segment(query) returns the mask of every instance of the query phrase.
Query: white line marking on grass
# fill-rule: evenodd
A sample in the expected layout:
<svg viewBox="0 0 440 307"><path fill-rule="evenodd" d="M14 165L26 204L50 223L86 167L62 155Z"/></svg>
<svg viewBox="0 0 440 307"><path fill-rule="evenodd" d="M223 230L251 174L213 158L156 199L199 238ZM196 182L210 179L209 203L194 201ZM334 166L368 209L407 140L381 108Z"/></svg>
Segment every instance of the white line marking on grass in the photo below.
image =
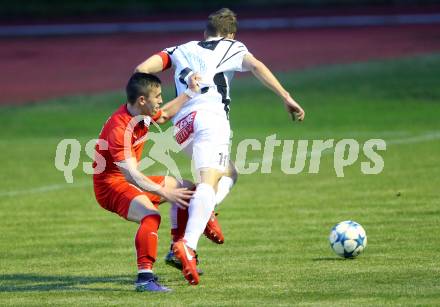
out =
<svg viewBox="0 0 440 307"><path fill-rule="evenodd" d="M0 191L0 197L15 196L19 196L31 194L41 193L59 190L69 189L72 188L79 188L89 186L93 185L92 184L91 182L77 182L79 183L66 184L68 183L60 184L56 184L38 187L28 189L24 190Z"/></svg>
<svg viewBox="0 0 440 307"><path fill-rule="evenodd" d="M430 132L420 135L415 136L411 136L403 138L388 140L385 139L387 145L401 145L424 142L436 140L440 139L440 131L430 131ZM334 152L334 148L324 150L321 154L322 156L331 154ZM249 159L248 163L262 162L262 158ZM311 150L306 151L306 157L309 158L311 157ZM280 156L277 156L273 158L276 161L280 161L282 160ZM302 154L305 153L301 151L296 154ZM383 133L385 132L380 132ZM312 141L314 140L309 140Z"/></svg>
<svg viewBox="0 0 440 307"><path fill-rule="evenodd" d="M421 135L410 137L386 141L387 144L405 144L416 143L440 139L440 131L433 131L428 133Z"/></svg>

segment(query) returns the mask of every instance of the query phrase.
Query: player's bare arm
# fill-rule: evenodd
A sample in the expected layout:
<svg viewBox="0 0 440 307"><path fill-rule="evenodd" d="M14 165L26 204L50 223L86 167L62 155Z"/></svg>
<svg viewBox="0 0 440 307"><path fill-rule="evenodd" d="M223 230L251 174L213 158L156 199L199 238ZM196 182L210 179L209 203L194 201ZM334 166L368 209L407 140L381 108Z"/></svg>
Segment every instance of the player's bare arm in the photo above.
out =
<svg viewBox="0 0 440 307"><path fill-rule="evenodd" d="M246 54L243 60L243 67L249 70L267 87L283 99L286 108L289 113L294 113L299 121L303 120L305 116L305 112L301 107L290 95L288 91L286 91L271 71L267 68L265 64L260 61L250 54Z"/></svg>
<svg viewBox="0 0 440 307"><path fill-rule="evenodd" d="M175 203L177 205L182 208L188 207L189 205L188 201L192 196L194 192L189 190L186 188L172 188L160 185L154 182L137 169L137 165L138 163L134 157L132 157L117 163L118 167L123 174L127 181L144 190L159 195L171 203Z"/></svg>
<svg viewBox="0 0 440 307"><path fill-rule="evenodd" d="M183 105L195 95L200 92L200 88L198 83L201 79L200 74L194 73L188 80L188 86L189 90L181 94L174 99L169 102L162 108L162 112L160 118L156 120L157 123L162 124L168 121L181 109Z"/></svg>
<svg viewBox="0 0 440 307"><path fill-rule="evenodd" d="M150 73L154 73L161 72L163 69L163 61L161 57L159 55L155 54L150 57L135 68L135 72Z"/></svg>

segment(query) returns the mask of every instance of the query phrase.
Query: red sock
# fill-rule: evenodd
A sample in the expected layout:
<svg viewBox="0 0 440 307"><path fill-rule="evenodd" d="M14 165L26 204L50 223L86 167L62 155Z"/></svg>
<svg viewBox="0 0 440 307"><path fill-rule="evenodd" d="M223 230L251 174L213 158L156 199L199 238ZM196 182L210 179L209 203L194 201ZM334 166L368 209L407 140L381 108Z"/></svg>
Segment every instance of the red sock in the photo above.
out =
<svg viewBox="0 0 440 307"><path fill-rule="evenodd" d="M171 233L173 240L173 242L177 242L181 239L183 239L188 219L188 212L187 208L186 210L178 208L177 211L177 228L173 229L171 229Z"/></svg>
<svg viewBox="0 0 440 307"><path fill-rule="evenodd" d="M153 264L155 262L157 255L158 236L157 232L159 228L161 217L160 215L155 214L153 215L149 215L143 218L141 222L138 230L135 237L135 243L137 254L137 264L139 270L152 270Z"/></svg>

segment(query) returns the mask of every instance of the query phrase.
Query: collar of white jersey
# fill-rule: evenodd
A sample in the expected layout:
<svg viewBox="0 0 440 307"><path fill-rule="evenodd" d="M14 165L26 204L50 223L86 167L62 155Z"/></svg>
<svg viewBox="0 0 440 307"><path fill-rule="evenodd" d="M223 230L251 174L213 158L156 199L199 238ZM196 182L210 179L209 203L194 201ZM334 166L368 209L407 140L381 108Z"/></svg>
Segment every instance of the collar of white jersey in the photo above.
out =
<svg viewBox="0 0 440 307"><path fill-rule="evenodd" d="M209 37L206 39L204 40L207 41L213 41L218 40L225 39L225 37L217 36L215 37Z"/></svg>

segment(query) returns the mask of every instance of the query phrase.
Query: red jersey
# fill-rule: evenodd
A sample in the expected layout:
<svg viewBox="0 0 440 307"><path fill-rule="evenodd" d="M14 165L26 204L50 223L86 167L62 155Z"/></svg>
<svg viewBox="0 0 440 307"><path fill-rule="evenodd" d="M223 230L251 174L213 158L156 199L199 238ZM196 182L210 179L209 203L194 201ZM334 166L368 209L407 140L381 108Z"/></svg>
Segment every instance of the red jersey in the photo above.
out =
<svg viewBox="0 0 440 307"><path fill-rule="evenodd" d="M96 152L95 156L95 160L93 164L95 171L93 178L96 197L99 199L107 194L108 186L121 181L126 181L124 176L115 163L134 156L138 162L141 158L142 152L151 121L157 120L161 116L161 111L153 118L148 116L134 117L128 112L127 105L125 104L120 106L116 112L112 114L105 124L99 136L100 141L95 148ZM99 164L96 160L105 161L105 167L103 171L98 173L100 170L95 167ZM108 143L108 148L105 146L99 146L101 142Z"/></svg>

